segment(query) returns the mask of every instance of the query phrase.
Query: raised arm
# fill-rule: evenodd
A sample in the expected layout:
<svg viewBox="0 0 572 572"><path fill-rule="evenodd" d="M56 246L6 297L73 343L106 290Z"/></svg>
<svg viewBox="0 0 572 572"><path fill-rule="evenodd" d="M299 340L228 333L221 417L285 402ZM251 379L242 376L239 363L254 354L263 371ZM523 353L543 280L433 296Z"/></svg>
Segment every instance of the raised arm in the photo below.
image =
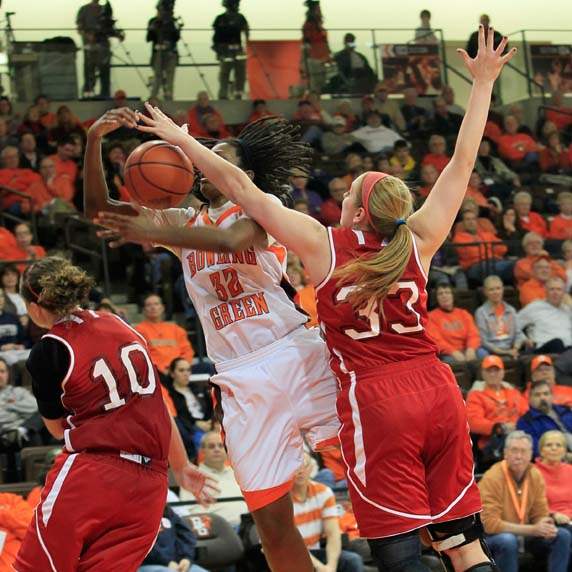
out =
<svg viewBox="0 0 572 572"><path fill-rule="evenodd" d="M136 213L129 203L109 199L109 190L105 178L102 160L102 140L104 136L122 126L136 127L138 117L135 112L128 108L121 108L108 111L92 125L88 132L84 164L84 215L91 220L101 211L110 211L123 214L132 215Z"/></svg>
<svg viewBox="0 0 572 572"><path fill-rule="evenodd" d="M506 55L502 55L507 43L507 38L503 38L497 49L493 48L493 29L489 28L488 38L485 39L484 27L479 27L479 49L476 57L472 60L464 50L458 50L473 78L473 83L466 112L460 128L453 156L438 179L422 208L409 218L408 225L416 236L424 264L428 268L430 260L448 235L463 200L475 162L479 145L482 138L487 118L494 81L498 76L504 64L512 58L516 49L511 49Z"/></svg>
<svg viewBox="0 0 572 572"><path fill-rule="evenodd" d="M140 116L145 125L139 125L140 130L154 133L161 138L181 148L184 153L188 155L196 166L212 183L221 193L234 203L240 205L248 216L258 222L267 232L290 250L294 251L301 259L309 273L311 281L317 284L325 277L329 269L331 257L327 232L326 228L313 218L283 206L271 195L266 194L253 183L248 174L204 146L174 123L158 109L145 104L152 118Z"/></svg>

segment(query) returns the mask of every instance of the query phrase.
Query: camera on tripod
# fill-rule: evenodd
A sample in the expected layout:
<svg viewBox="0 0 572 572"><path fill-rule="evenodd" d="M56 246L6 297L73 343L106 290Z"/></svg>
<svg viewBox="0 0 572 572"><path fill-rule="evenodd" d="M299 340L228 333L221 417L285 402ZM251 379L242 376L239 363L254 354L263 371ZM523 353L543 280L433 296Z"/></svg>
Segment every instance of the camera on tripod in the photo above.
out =
<svg viewBox="0 0 572 572"><path fill-rule="evenodd" d="M116 38L122 41L125 39L125 32L116 26L116 20L113 16L113 10L110 2L107 1L100 14L98 20L98 25L96 35L96 41L107 40L111 38Z"/></svg>

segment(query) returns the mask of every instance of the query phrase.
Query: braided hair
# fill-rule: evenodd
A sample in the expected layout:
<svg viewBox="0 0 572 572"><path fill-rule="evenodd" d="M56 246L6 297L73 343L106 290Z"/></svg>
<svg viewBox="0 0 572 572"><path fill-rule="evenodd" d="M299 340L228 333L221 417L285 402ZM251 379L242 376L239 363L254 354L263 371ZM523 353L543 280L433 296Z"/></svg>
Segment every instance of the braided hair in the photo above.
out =
<svg viewBox="0 0 572 572"><path fill-rule="evenodd" d="M270 116L261 118L245 126L237 137L219 141L215 143L227 143L233 147L240 161L240 167L244 170L250 170L254 173L253 182L264 192L275 195L287 206L292 207L292 199L290 194L289 179L295 169L307 174L311 166L313 151L310 145L300 140L300 128L283 118ZM201 143L212 148L212 141L202 139Z"/></svg>
<svg viewBox="0 0 572 572"><path fill-rule="evenodd" d="M21 296L29 303L33 302L55 314L60 318L66 316L74 309L86 301L94 281L81 269L75 266L66 259L58 257L45 257L34 263L26 269L21 286Z"/></svg>

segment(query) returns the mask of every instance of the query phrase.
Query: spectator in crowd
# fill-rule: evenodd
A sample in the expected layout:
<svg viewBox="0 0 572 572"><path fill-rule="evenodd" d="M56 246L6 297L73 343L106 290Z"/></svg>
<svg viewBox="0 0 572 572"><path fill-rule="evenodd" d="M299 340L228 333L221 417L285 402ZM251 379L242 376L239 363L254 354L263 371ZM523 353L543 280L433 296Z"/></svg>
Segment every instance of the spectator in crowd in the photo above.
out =
<svg viewBox="0 0 572 572"><path fill-rule="evenodd" d="M10 384L10 372L9 365L5 358L0 356L0 447L4 447L7 442L17 445L18 450L24 445L37 444L37 436L34 431L41 428L41 421L37 415L38 407L35 398L29 390L23 387L16 387ZM0 325L0 333L5 326Z"/></svg>
<svg viewBox="0 0 572 572"><path fill-rule="evenodd" d="M542 434L539 441L539 452L540 456L535 465L545 479L546 493L550 513L557 525L570 527L572 519L572 465L566 462L572 454L566 452L572 450L568 443L572 435L568 432L568 436L560 430L549 430Z"/></svg>
<svg viewBox="0 0 572 572"><path fill-rule="evenodd" d="M514 268L514 275L516 283L519 287L532 278L532 266L539 258L543 257L549 261L551 276L555 276L564 279L566 278L566 273L560 264L549 257L548 253L544 248L544 240L542 236L535 232L527 232L522 239L522 247L526 256L517 261ZM517 211L518 221L520 218Z"/></svg>
<svg viewBox="0 0 572 572"><path fill-rule="evenodd" d="M64 175L68 177L73 184L75 184L78 174L78 165L74 159L75 153L75 145L74 140L70 137L65 137L58 141L56 154L50 156L55 166L57 175Z"/></svg>
<svg viewBox="0 0 572 572"><path fill-rule="evenodd" d="M293 209L304 214L306 214L312 216L310 209L309 201L303 198L297 198L299 199L294 199L293 205Z"/></svg>
<svg viewBox="0 0 572 572"><path fill-rule="evenodd" d="M351 131L359 126L360 121L358 115L353 111L352 103L350 99L343 99L339 101L335 109L335 116L340 116L344 118L346 122L346 131Z"/></svg>
<svg viewBox="0 0 572 572"><path fill-rule="evenodd" d="M336 116L332 119L331 130L324 132L321 138L321 145L323 152L327 155L332 156L339 155L350 146L355 143L354 136L346 132L346 120L340 116Z"/></svg>
<svg viewBox="0 0 572 572"><path fill-rule="evenodd" d="M9 128L8 123L6 119L0 116L0 152L7 146L15 146L18 142L18 138L13 134L9 132Z"/></svg>
<svg viewBox="0 0 572 572"><path fill-rule="evenodd" d="M0 96L0 117L4 118L8 123L8 128L11 133L15 134L17 130L18 116L14 112L11 100L6 96Z"/></svg>
<svg viewBox="0 0 572 572"><path fill-rule="evenodd" d="M453 137L457 135L462 121L462 116L450 112L447 103L443 97L438 96L433 101L433 112L432 119L430 123L430 129L432 133L439 134L445 137Z"/></svg>
<svg viewBox="0 0 572 572"><path fill-rule="evenodd" d="M504 292L504 286L500 277L491 274L484 279L483 286L486 302L475 311L475 319L480 334L482 346L493 355L517 358L523 345L528 345L528 340L518 325L516 309L503 300Z"/></svg>
<svg viewBox="0 0 572 572"><path fill-rule="evenodd" d="M446 102L448 111L453 114L464 116L465 110L459 105L455 103L455 93L452 87L448 85L443 85L441 95Z"/></svg>
<svg viewBox="0 0 572 572"><path fill-rule="evenodd" d="M522 307L536 300L542 300L546 299L548 283L551 277L551 269L549 257L544 257L540 256L532 265L532 274L531 278L519 287L519 298Z"/></svg>
<svg viewBox="0 0 572 572"><path fill-rule="evenodd" d="M176 324L164 321L163 317L165 308L161 299L158 295L150 294L143 300L143 314L145 319L134 328L147 340L151 359L160 372L165 374L172 361L178 357L183 357L192 364L194 353L185 330Z"/></svg>
<svg viewBox="0 0 572 572"><path fill-rule="evenodd" d="M338 75L334 80L334 86L337 92L359 94L370 93L374 87L377 80L375 73L372 69L366 57L356 50L356 38L354 34L350 33L346 33L343 40L344 44L344 49L334 54L334 59L338 68Z"/></svg>
<svg viewBox="0 0 572 572"><path fill-rule="evenodd" d="M204 568L192 563L195 557L196 537L192 530L172 508L166 505L164 511L161 524L155 544L138 569L138 572L167 572L175 570L177 572L207 572Z"/></svg>
<svg viewBox="0 0 572 572"><path fill-rule="evenodd" d="M323 110L314 106L309 99L303 99L298 102L297 109L293 116L292 120L300 126L302 130L302 140L311 144L316 147L322 138L325 129L327 128L326 117Z"/></svg>
<svg viewBox="0 0 572 572"><path fill-rule="evenodd" d="M6 297L3 290L0 288L0 358L10 366L27 359L30 352L30 342L26 335L23 327L20 321L16 315L6 311Z"/></svg>
<svg viewBox="0 0 572 572"><path fill-rule="evenodd" d="M553 90L550 105L545 110L545 118L555 124L557 128L561 131L572 125L572 106L565 106L564 103L562 90Z"/></svg>
<svg viewBox="0 0 572 572"><path fill-rule="evenodd" d="M314 568L318 572L363 572L364 568L362 559L358 554L341 549L341 532L339 524L339 514L333 492L325 485L311 480L310 476L312 467L311 458L308 453L304 453L304 459L302 467L295 473L292 494L295 522L310 552ZM325 548L320 548L321 539L325 539Z"/></svg>
<svg viewBox="0 0 572 572"><path fill-rule="evenodd" d="M517 318L519 326L534 343L535 353L541 354L546 353L560 353L572 345L572 309L564 303L565 290L564 289L564 280L554 277L546 281L546 300L535 300L519 311Z"/></svg>
<svg viewBox="0 0 572 572"><path fill-rule="evenodd" d="M467 211L471 212L477 217L477 226L480 231L496 234L497 230L490 218L479 216L480 208L477 202L473 198L467 197L462 202L460 211L461 215ZM462 219L456 222L453 228L453 236L459 232L467 232Z"/></svg>
<svg viewBox="0 0 572 572"><path fill-rule="evenodd" d="M250 123L259 119L266 117L276 116L276 114L270 111L267 104L266 100L262 99L255 99L252 103L252 110L246 122L246 123Z"/></svg>
<svg viewBox="0 0 572 572"><path fill-rule="evenodd" d="M491 205L483 193L486 189L483 184L481 177L475 169L471 174L465 195L465 198L469 198L474 200L478 204L479 208L488 211L491 209Z"/></svg>
<svg viewBox="0 0 572 572"><path fill-rule="evenodd" d="M203 472L215 478L220 492L217 496L218 500L242 497L242 492L235 478L233 470L229 464L225 447L219 431L209 431L203 435L201 442L201 452L204 458L199 467ZM216 514L228 521L236 529L240 524L242 514L249 513L245 502L240 499L226 502L218 502L209 506L208 512ZM180 496L181 500L195 500L194 496L187 490L181 489ZM204 508L196 504L190 509L191 513L204 512Z"/></svg>
<svg viewBox="0 0 572 572"><path fill-rule="evenodd" d="M435 167L431 164L422 164L420 171L420 176L422 185L418 189L418 193L420 197L425 198L429 195L439 175L439 173Z"/></svg>
<svg viewBox="0 0 572 572"><path fill-rule="evenodd" d="M56 116L56 123L48 132L48 142L55 147L58 142L74 134L80 135L84 139L86 135L85 130L80 121L72 112L68 106L63 105L58 108Z"/></svg>
<svg viewBox="0 0 572 572"><path fill-rule="evenodd" d="M498 151L501 158L509 162L511 166L516 167L529 168L538 162L538 146L535 140L529 135L518 132L519 122L513 115L507 115L504 119L504 133L498 138Z"/></svg>
<svg viewBox="0 0 572 572"><path fill-rule="evenodd" d="M369 153L378 153L383 151L392 149L395 142L402 139L401 135L394 131L382 125L381 116L377 111L372 111L367 116L366 121L366 125L355 130L351 134L356 141L362 144Z"/></svg>
<svg viewBox="0 0 572 572"><path fill-rule="evenodd" d="M0 571L4 572L8 572L12 570L23 539L29 527L34 515L34 508L25 500L20 495L7 492L0 493L0 529L2 532L2 549L0 552Z"/></svg>
<svg viewBox="0 0 572 572"><path fill-rule="evenodd" d="M559 215L555 216L550 223L550 229L548 234L549 238L557 240L567 240L572 239L572 192L564 191L558 194L557 200L560 212Z"/></svg>
<svg viewBox="0 0 572 572"><path fill-rule="evenodd" d="M346 174L342 177L348 186L349 187L353 181L365 171L363 163L363 158L361 154L353 151L346 153L344 163L345 161L345 170Z"/></svg>
<svg viewBox="0 0 572 572"><path fill-rule="evenodd" d="M310 214L316 218L319 218L321 207L323 201L320 195L315 191L308 188L309 179L308 174L302 171L295 171L290 178L290 182L292 187L292 197L294 201L301 199L305 200L308 202Z"/></svg>
<svg viewBox="0 0 572 572"><path fill-rule="evenodd" d="M326 81L326 63L331 60L331 54L328 42L327 31L324 27L323 20L323 16L320 5L319 0L307 0L306 4L307 6L306 18L302 30L303 52L301 67L302 77L306 79L308 83L308 87L312 92L320 93L325 85Z"/></svg>
<svg viewBox="0 0 572 572"><path fill-rule="evenodd" d="M398 166L402 169L404 177L407 178L411 176L416 166L416 162L411 153L408 143L403 140L397 140L394 144L392 157L390 159L390 165L393 167Z"/></svg>
<svg viewBox="0 0 572 572"><path fill-rule="evenodd" d="M424 130L429 117L426 109L417 105L417 90L414 88L407 88L403 91L404 101L401 107L401 111L406 123L406 130L412 137L420 135Z"/></svg>
<svg viewBox="0 0 572 572"><path fill-rule="evenodd" d="M478 36L479 32L477 31L472 32L467 43L466 50L469 56L473 59L476 55L478 50ZM487 37L490 24L490 17L486 14L482 14L479 19L480 25L484 27L485 35ZM495 49L497 48L502 39L502 35L496 30L494 30L494 35L493 44Z"/></svg>
<svg viewBox="0 0 572 572"><path fill-rule="evenodd" d="M0 171L0 185L19 192L27 193L31 184L39 179L39 175L30 169L20 167L20 156L18 148L13 146L6 146L0 153L2 164ZM7 193L0 200L0 207L10 211L14 214L21 214L29 212L30 206L28 202L18 195L14 195Z"/></svg>
<svg viewBox="0 0 572 572"><path fill-rule="evenodd" d="M506 243L508 242L508 255L514 255L519 252L519 248L524 234L518 215L514 207L509 207L504 210L501 216L498 232L499 237ZM515 268L515 275L516 273L516 266L521 261L517 261ZM542 237L539 237L542 241Z"/></svg>
<svg viewBox="0 0 572 572"><path fill-rule="evenodd" d="M40 116L40 121L45 129L49 129L57 124L57 116L51 110L51 100L47 96L43 94L39 94L34 100L34 104L38 109Z"/></svg>
<svg viewBox="0 0 572 572"><path fill-rule="evenodd" d="M436 289L436 295L438 307L430 312L428 316L427 331L436 343L442 360L450 364L467 362L482 358L487 355L487 351L482 348L479 333L473 318L469 312L454 305L454 296L452 288L446 284L439 284Z"/></svg>
<svg viewBox="0 0 572 572"><path fill-rule="evenodd" d="M26 223L21 223L15 226L14 233L16 240L16 249L12 251L7 260L34 260L45 257L46 253L45 249L41 246L32 244L34 238L30 224ZM18 267L19 271L23 272L25 268L25 264L21 263Z"/></svg>
<svg viewBox="0 0 572 572"><path fill-rule="evenodd" d="M219 115L211 114L207 114L203 116L203 123L204 135L209 138L218 139L218 140L227 138L231 136L230 132L223 122Z"/></svg>
<svg viewBox="0 0 572 572"><path fill-rule="evenodd" d="M519 176L505 164L502 159L491 155L491 144L489 139L485 137L480 143L477 158L475 165L475 169L490 189L491 193L504 198L508 198L513 187L519 188L521 184ZM490 180L490 184L486 183ZM508 189L508 193L504 191Z"/></svg>
<svg viewBox="0 0 572 572"><path fill-rule="evenodd" d="M199 91L197 94L197 103L189 109L188 116L188 122L190 133L194 136L203 137L207 136L205 121L206 116L213 115L218 116L222 125L224 125L224 121L220 113L211 103L209 97L208 92L204 91Z"/></svg>
<svg viewBox="0 0 572 572"><path fill-rule="evenodd" d="M389 117L393 128L400 132L404 132L406 129L406 124L397 101L389 98L389 91L386 85L382 81L375 86L374 94L373 109L377 111L381 116L385 115Z"/></svg>
<svg viewBox="0 0 572 572"><path fill-rule="evenodd" d="M567 572L572 536L568 530L556 527L550 515L547 502L544 481L539 471L531 463L533 449L531 437L522 431L514 431L506 437L504 452L504 460L496 463L485 473L479 484L483 505L482 520L487 536L486 541L500 570L504 572L518 572L518 558L520 542L524 542L525 548L535 554L548 555L548 572Z"/></svg>
<svg viewBox="0 0 572 572"><path fill-rule="evenodd" d="M343 178L335 177L328 184L328 188L330 197L322 203L320 213L320 220L327 226L335 226L339 225L341 216L341 207L345 193L350 189Z"/></svg>
<svg viewBox="0 0 572 572"><path fill-rule="evenodd" d="M34 212L40 212L56 199L58 199L66 203L69 208L74 208L73 201L76 190L72 181L67 174L58 174L52 157L45 157L40 161L39 172L41 179L31 184L27 192L31 195L33 202L33 208Z"/></svg>
<svg viewBox="0 0 572 572"><path fill-rule="evenodd" d="M572 174L572 158L569 148L562 144L561 138L559 132L553 132L548 137L546 146L540 151L539 158L540 170L545 173L567 175Z"/></svg>
<svg viewBox="0 0 572 572"><path fill-rule="evenodd" d="M563 263L563 267L565 271L566 275L566 286L565 288L566 292L570 292L572 287L572 240L565 240L562 244Z"/></svg>
<svg viewBox="0 0 572 572"><path fill-rule="evenodd" d="M191 365L187 359L178 356L169 365L168 372L165 380L165 384L176 410L176 416L175 420L180 431L190 459L196 459L202 436L211 429L212 403L209 395L199 389L190 379Z"/></svg>
<svg viewBox="0 0 572 572"><path fill-rule="evenodd" d="M532 202L532 197L530 193L526 191L520 191L515 194L513 203L521 221L521 225L526 231L535 232L543 237L546 237L548 231L548 227L546 222L542 215L531 210Z"/></svg>
<svg viewBox="0 0 572 572"><path fill-rule="evenodd" d="M420 26L415 29L415 37L414 42L417 44L437 44L438 40L434 32L431 27L431 14L429 10L424 9L420 13Z"/></svg>
<svg viewBox="0 0 572 572"><path fill-rule="evenodd" d="M9 259L12 251L17 248L17 244L15 236L6 228L0 225L0 261L5 261Z"/></svg>
<svg viewBox="0 0 572 572"><path fill-rule="evenodd" d="M6 297L6 311L18 316L23 326L26 327L28 323L26 306L23 297L19 294L20 277L20 273L17 267L12 264L4 264L0 270L0 285Z"/></svg>
<svg viewBox="0 0 572 572"><path fill-rule="evenodd" d="M39 108L35 105L30 105L27 109L22 120L18 126L17 132L20 137L24 133L30 133L39 137L44 137L47 135L47 131L40 119L40 113Z"/></svg>
<svg viewBox="0 0 572 572"><path fill-rule="evenodd" d="M529 408L527 412L517 420L517 428L525 432L532 437L534 457L538 456L539 452L539 442L541 437L546 431L553 430L560 430L567 436L566 440L572 452L572 410L569 406L553 404L553 398L552 389L548 381L538 381L532 383L529 394Z"/></svg>
<svg viewBox="0 0 572 572"><path fill-rule="evenodd" d="M524 123L525 119L525 115L523 106L517 103L514 103L508 107L508 114L512 115L516 120L518 124L517 132L526 134L533 138L534 138L533 130Z"/></svg>
<svg viewBox="0 0 572 572"><path fill-rule="evenodd" d="M20 164L22 168L30 169L36 171L39 169L39 163L42 157L41 153L37 150L37 142L36 137L32 132L26 131L21 134L19 146L20 154Z"/></svg>
<svg viewBox="0 0 572 572"><path fill-rule="evenodd" d="M463 229L455 233L453 244L460 245L467 243L480 243L473 246L458 246L457 251L459 263L469 279L474 282L481 283L484 277L491 271L501 277L504 282L512 282L513 262L503 258L507 250L506 246L495 233L479 229L477 217L473 211L465 210L462 214Z"/></svg>
<svg viewBox="0 0 572 572"><path fill-rule="evenodd" d="M481 364L481 371L485 386L481 389L473 387L467 397L467 417L471 432L479 436L478 445L482 450L489 442L492 436L503 437L515 429L518 418L527 411L527 403L519 391L504 381L505 368L502 359L496 355L489 355L484 358Z"/></svg>
<svg viewBox="0 0 572 572"><path fill-rule="evenodd" d="M537 355L532 360L530 365L531 375L531 384L541 381L545 381L551 386L553 403L557 405L564 405L568 407L572 407L572 388L569 386L561 385L556 383L556 371L551 357L547 355ZM528 388L524 395L528 395Z"/></svg>
<svg viewBox="0 0 572 572"><path fill-rule="evenodd" d="M422 165L430 164L434 166L439 174L441 172L451 159L447 154L447 146L445 138L442 136L434 133L429 139L428 145L429 153L424 156L422 160Z"/></svg>

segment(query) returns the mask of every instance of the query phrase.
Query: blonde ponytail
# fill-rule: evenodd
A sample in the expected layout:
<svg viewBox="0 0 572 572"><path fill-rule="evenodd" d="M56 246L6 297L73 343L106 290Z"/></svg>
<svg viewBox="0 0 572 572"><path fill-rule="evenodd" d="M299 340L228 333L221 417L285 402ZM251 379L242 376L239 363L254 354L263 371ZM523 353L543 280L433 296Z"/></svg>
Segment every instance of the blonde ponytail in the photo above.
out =
<svg viewBox="0 0 572 572"><path fill-rule="evenodd" d="M413 248L413 237L406 224L407 218L413 213L413 199L410 191L403 181L393 176L386 176L375 184L367 206L373 229L385 243L378 253L364 255L348 263L336 271L334 275L342 284L358 286L349 296L349 300L355 308L365 306L372 298L381 302L387 295L391 288L401 277L410 258ZM361 204L361 192L358 192L360 206L366 206Z"/></svg>

